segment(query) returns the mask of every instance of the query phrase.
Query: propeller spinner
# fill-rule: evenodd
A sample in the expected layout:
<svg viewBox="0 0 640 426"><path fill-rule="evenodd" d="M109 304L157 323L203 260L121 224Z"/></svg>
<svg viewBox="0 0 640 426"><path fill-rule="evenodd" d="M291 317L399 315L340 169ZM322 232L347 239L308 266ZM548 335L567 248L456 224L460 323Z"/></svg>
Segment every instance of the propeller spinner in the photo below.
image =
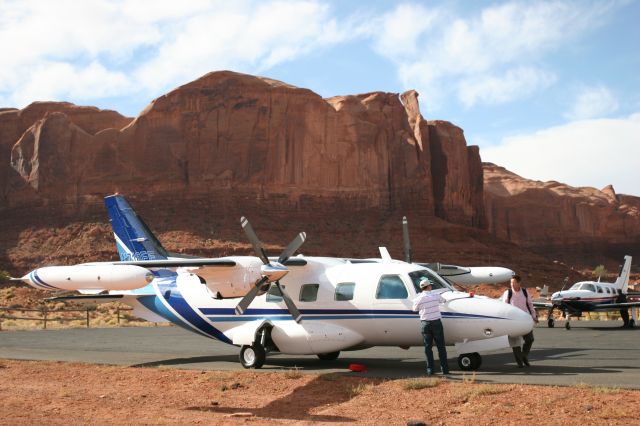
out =
<svg viewBox="0 0 640 426"><path fill-rule="evenodd" d="M235 311L237 315L242 315L260 291L266 285L270 283L275 283L286 305L289 312L296 322L300 322L302 318L301 314L292 300L278 281L285 276L289 271L284 264L300 247L304 242L306 238L306 234L302 232L297 235L282 252L277 261L270 261L267 256L265 250L248 220L244 216L241 219L241 225L253 247L257 255L263 263L261 270L262 278L256 281L254 286L241 300L236 307Z"/></svg>

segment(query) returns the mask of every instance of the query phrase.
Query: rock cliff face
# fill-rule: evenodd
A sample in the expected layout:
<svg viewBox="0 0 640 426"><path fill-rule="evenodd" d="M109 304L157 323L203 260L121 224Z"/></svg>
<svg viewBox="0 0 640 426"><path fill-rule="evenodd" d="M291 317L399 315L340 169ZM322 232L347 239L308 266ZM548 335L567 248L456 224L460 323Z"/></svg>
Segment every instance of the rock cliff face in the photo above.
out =
<svg viewBox="0 0 640 426"><path fill-rule="evenodd" d="M55 104L35 104L22 111L8 111L0 126L13 128L2 147L12 146L10 165L25 185L21 187L9 173L4 179L4 208L20 207L39 203L49 205L79 205L116 191L140 195L194 198L209 197L224 200L224 204L246 203L259 209L300 211L329 206L344 211L376 208L384 212L413 211L463 225L482 226L484 222L480 162L476 147L467 148L462 130L446 122L426 122L420 114L416 91L401 95L380 92L324 99L309 90L296 88L277 81L229 72L215 72L185 85L155 100L133 121L109 112L85 109L64 104L53 113Z"/></svg>
<svg viewBox="0 0 640 426"><path fill-rule="evenodd" d="M617 195L611 185L601 190L586 187L576 188L555 181L545 182L528 180L491 163L483 163L485 205L489 231L499 238L508 240L525 247L570 261L583 262L587 259L617 258L621 261L623 254L640 255L640 198L626 195Z"/></svg>

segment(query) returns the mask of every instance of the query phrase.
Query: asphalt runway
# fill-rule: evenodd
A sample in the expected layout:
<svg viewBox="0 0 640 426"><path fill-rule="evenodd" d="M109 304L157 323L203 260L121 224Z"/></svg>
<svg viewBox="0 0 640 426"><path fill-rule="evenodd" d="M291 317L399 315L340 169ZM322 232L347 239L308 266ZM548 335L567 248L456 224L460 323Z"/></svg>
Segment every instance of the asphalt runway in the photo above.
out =
<svg viewBox="0 0 640 426"><path fill-rule="evenodd" d="M134 328L72 329L58 330L0 331L0 359L45 360L131 366L207 370L243 370L238 361L238 348L196 335L176 327L142 327ZM477 372L475 381L482 382L555 385L571 385L586 383L597 386L640 388L640 329L622 329L620 321L573 321L569 332L562 327L549 329L541 324L534 330L535 340L530 356L531 368L517 369L511 351L483 355L482 368ZM314 356L300 356L269 354L262 371L276 371L297 368L302 372L355 374L373 377L401 378L422 376L425 368L423 348L402 349L395 347L377 347L365 350L345 352L335 361L321 361ZM471 377L471 373L460 371L457 366L457 356L453 347L449 347L449 363L452 370L452 381ZM347 369L350 363L365 364L368 373L352 373Z"/></svg>

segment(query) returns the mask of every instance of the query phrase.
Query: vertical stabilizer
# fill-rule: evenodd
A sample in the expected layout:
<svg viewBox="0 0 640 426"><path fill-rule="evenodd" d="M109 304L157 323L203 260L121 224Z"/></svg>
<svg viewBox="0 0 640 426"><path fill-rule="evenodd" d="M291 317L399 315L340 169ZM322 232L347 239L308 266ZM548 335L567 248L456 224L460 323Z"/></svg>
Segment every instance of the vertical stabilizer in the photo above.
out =
<svg viewBox="0 0 640 426"><path fill-rule="evenodd" d="M141 218L136 213L123 196L119 195L106 196L104 200L107 208L121 261L167 259L168 256L166 251Z"/></svg>
<svg viewBox="0 0 640 426"><path fill-rule="evenodd" d="M624 263L621 268L617 279L614 284L616 288L621 290L625 294L627 293L631 266L632 257L627 254L624 258Z"/></svg>

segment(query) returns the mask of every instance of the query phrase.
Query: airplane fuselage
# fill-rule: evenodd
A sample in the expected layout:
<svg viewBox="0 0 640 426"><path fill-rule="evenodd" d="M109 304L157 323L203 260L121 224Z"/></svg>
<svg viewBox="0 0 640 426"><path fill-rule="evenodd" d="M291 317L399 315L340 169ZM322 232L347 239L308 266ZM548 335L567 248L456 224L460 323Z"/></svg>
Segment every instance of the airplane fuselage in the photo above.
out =
<svg viewBox="0 0 640 426"><path fill-rule="evenodd" d="M256 297L244 315L236 315L234 309L238 302L237 298L215 299L219 291L215 283L201 278L210 276L205 269L173 272L161 272L146 290L152 290L148 296L137 297L137 302L145 309L191 331L237 345L246 344L264 324L269 324L273 341L280 352L298 354L317 354L373 346L414 346L422 344L418 314L412 311L412 302L417 293L415 282L424 274L441 281L438 290L447 301L441 308L447 344L488 339L500 336L520 336L529 332L534 324L529 314L502 302L451 290L435 273L423 267L402 262L353 264L342 259L305 257L306 266L291 267L288 275L281 280L287 292L294 300L303 316L301 323L296 323L273 287L268 292ZM239 264L247 264L246 260L230 257ZM234 271L225 268L230 277L234 276Z"/></svg>

